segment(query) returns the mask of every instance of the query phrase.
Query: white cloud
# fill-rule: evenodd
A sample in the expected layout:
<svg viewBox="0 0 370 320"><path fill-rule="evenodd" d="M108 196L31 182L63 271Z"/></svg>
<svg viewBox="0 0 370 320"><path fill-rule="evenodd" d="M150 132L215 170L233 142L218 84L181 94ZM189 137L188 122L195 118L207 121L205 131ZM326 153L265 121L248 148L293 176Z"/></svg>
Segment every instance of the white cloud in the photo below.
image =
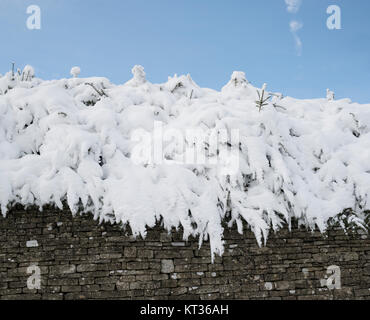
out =
<svg viewBox="0 0 370 320"><path fill-rule="evenodd" d="M299 10L302 3L302 0L285 0L285 2L287 6L287 11L291 13L297 13Z"/></svg>
<svg viewBox="0 0 370 320"><path fill-rule="evenodd" d="M290 22L290 30L292 33L294 37L295 42L296 46L297 54L299 57L302 53L303 44L300 38L297 34L298 31L303 28L303 24L300 22L294 20Z"/></svg>
<svg viewBox="0 0 370 320"><path fill-rule="evenodd" d="M294 20L290 22L290 31L294 33L295 33L303 27L303 24L297 21Z"/></svg>
<svg viewBox="0 0 370 320"><path fill-rule="evenodd" d="M297 34L297 32L301 29L302 29L303 25L302 23L298 21L292 20L290 23L290 30L293 35L295 41L297 53L299 57L302 53L303 44L300 38ZM294 14L298 12L302 4L302 0L285 0L285 3L287 7L287 11Z"/></svg>

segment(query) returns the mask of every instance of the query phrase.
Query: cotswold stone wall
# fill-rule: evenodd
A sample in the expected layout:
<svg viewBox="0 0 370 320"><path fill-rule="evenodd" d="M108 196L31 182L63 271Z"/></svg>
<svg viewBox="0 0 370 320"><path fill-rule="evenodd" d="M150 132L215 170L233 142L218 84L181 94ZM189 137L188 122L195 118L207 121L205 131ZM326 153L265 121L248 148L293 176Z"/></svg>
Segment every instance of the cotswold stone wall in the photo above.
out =
<svg viewBox="0 0 370 320"><path fill-rule="evenodd" d="M370 299L370 241L366 234L348 238L341 230L334 229L329 231L326 237L317 232L310 232L295 226L292 231L284 230L270 236L266 247L259 248L253 234L246 229L243 236L235 230L225 230L224 238L226 242L224 256L211 263L209 246L206 242L199 250L197 238L184 242L180 231L169 234L159 227L150 230L146 239L135 239L119 227L106 224L100 225L88 215L73 217L69 212L48 208L41 213L36 209L25 210L16 206L6 218L0 217L0 299L344 299ZM36 287L40 277L40 290Z"/></svg>

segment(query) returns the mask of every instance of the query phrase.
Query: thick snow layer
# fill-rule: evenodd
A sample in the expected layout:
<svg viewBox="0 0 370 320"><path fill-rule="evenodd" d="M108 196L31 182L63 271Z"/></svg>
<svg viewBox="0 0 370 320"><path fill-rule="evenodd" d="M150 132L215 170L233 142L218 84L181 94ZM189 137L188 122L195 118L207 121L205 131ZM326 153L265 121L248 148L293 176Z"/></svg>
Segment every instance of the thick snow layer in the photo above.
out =
<svg viewBox="0 0 370 320"><path fill-rule="evenodd" d="M114 85L104 78L77 78L43 81L34 77L33 69L29 67L22 75L9 73L0 78L0 203L3 216L13 204L38 205L54 204L60 208L65 201L73 213L93 211L96 219L130 225L135 235L145 236L147 227L153 227L160 219L165 228L184 226L185 238L191 235L200 236L200 241L210 238L212 254L223 254L222 221L228 220L230 225L236 222L241 232L243 219L249 224L261 245L266 240L271 229L275 230L295 217L309 227L317 226L324 231L330 218L350 207L354 213L354 220L361 224L363 211L370 208L370 105L361 105L348 100L319 99L301 100L275 95L260 110L256 107L257 91L247 80L243 72L233 72L231 79L221 91L199 88L189 76L175 76L163 84L152 84L145 79L144 68L136 65L133 70L134 78L123 85ZM165 140L164 158L173 162L159 161L132 161L137 145L132 137L139 130L153 134L160 123L164 131L182 132L199 129L205 132L239 130L239 142L220 138L221 144L237 151L238 166L236 171L228 174L221 170L219 162L193 163L181 162L184 158L184 148L179 147L179 141ZM207 150L207 158L217 159L218 148L205 144L201 147ZM186 138L184 144L189 147L195 142ZM144 149L151 150L150 140Z"/></svg>

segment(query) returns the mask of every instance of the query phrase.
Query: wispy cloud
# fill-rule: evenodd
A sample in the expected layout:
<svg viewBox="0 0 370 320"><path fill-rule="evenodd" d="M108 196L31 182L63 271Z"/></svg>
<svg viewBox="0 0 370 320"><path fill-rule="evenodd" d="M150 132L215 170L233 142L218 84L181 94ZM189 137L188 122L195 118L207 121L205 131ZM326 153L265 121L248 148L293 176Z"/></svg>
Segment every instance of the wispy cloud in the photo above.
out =
<svg viewBox="0 0 370 320"><path fill-rule="evenodd" d="M293 33L295 33L303 27L303 24L297 21L294 20L290 22L290 31Z"/></svg>
<svg viewBox="0 0 370 320"><path fill-rule="evenodd" d="M302 0L285 0L285 1L287 7L287 11L291 13L297 13L299 10L302 3Z"/></svg>
<svg viewBox="0 0 370 320"><path fill-rule="evenodd" d="M301 29L302 29L303 25L301 22L294 20L293 19L290 23L290 31L293 35L295 41L297 53L299 57L302 53L303 44L301 39L300 38L297 34L297 32ZM302 4L303 0L285 0L286 7L288 12L294 14L298 13Z"/></svg>
<svg viewBox="0 0 370 320"><path fill-rule="evenodd" d="M296 46L297 54L299 56L302 54L303 44L300 38L297 34L297 33L301 28L302 30L303 25L302 23L294 20L290 22L290 30L294 37L295 42Z"/></svg>

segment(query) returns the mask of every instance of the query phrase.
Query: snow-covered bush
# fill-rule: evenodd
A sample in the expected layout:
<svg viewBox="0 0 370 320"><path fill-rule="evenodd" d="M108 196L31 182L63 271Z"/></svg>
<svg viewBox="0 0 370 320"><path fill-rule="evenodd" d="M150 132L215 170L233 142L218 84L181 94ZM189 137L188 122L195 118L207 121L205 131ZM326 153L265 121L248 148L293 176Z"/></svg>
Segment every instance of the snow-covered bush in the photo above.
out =
<svg viewBox="0 0 370 320"><path fill-rule="evenodd" d="M126 85L135 86L133 87L139 86L145 83L146 83L146 77L145 79L146 74L143 67L140 65L135 65L132 70L133 78L126 83Z"/></svg>
<svg viewBox="0 0 370 320"><path fill-rule="evenodd" d="M231 82L235 87L242 86L246 87L247 84L249 84L249 82L246 78L245 72L239 71L234 71L232 74L231 78Z"/></svg>
<svg viewBox="0 0 370 320"><path fill-rule="evenodd" d="M256 99L256 88L252 86L246 78L245 72L239 71L234 71L231 76L230 81L222 88L221 92L224 98L229 99L242 99L251 98Z"/></svg>
<svg viewBox="0 0 370 320"><path fill-rule="evenodd" d="M190 75L183 75L179 77L175 73L174 77L168 77L168 79L167 83L163 85L163 89L164 88L179 97L182 96L190 98L190 99L200 97L202 93L202 91L192 79Z"/></svg>
<svg viewBox="0 0 370 320"><path fill-rule="evenodd" d="M34 78L35 74L34 68L32 66L28 65L26 65L23 70L23 71L21 75L21 81L30 81Z"/></svg>
<svg viewBox="0 0 370 320"><path fill-rule="evenodd" d="M267 102L271 99L271 95L269 95L265 96L265 93L267 86L266 82L262 87L261 92L258 90L257 89L258 99L257 101L256 99L256 105L260 112L262 112L261 111L263 107L268 105L269 103Z"/></svg>
<svg viewBox="0 0 370 320"><path fill-rule="evenodd" d="M3 77L0 77L0 95L4 95L14 88L17 87L27 88L31 88L36 85L40 84L40 79L35 79L35 71L33 67L29 65L26 65L22 72L18 67L15 71L15 63L13 63L10 71L6 73Z"/></svg>
<svg viewBox="0 0 370 320"><path fill-rule="evenodd" d="M253 231L259 244L264 244L270 232L297 217L302 225L325 231L331 219L350 209L349 224L361 227L368 219L363 212L370 209L370 105L362 105L345 100L328 101L324 99L301 100L285 97L278 101L279 107L266 107L259 112L255 102L257 89L247 81L244 73L236 72L221 92L198 87L189 76L172 77L165 84L153 84L146 81L143 67L137 66L133 68L133 79L124 85L114 86L106 78L68 79L49 81L34 80L16 85L4 95L0 95L0 203L3 216L14 203L42 206L51 203L61 208L65 202L73 213L90 211L101 221L129 224L134 234L145 236L147 227L153 227L159 220L166 229L183 226L185 239L191 235L200 237L200 242L209 238L213 254L223 254L222 221L237 225L240 232L245 221ZM193 140L184 134L189 130L228 132L239 129L239 142L218 138L221 145L238 151L238 170L232 174L223 175L218 163L180 163L186 155L186 149L194 145ZM164 162L135 163L132 158L138 142L131 137L140 129L149 140L142 142L154 152L157 146L152 139L159 121L164 133L174 132L185 137L183 141L163 139L163 159L172 160L171 166ZM206 143L200 146L209 160L215 158L222 149ZM10 73L0 79L0 89L8 88ZM93 107L87 107L87 102L93 100Z"/></svg>
<svg viewBox="0 0 370 320"><path fill-rule="evenodd" d="M76 66L74 67L72 67L70 73L74 78L77 78L79 75L81 71L80 67Z"/></svg>
<svg viewBox="0 0 370 320"><path fill-rule="evenodd" d="M326 93L326 97L328 101L333 101L335 99L335 95L334 92L329 89L327 89Z"/></svg>

